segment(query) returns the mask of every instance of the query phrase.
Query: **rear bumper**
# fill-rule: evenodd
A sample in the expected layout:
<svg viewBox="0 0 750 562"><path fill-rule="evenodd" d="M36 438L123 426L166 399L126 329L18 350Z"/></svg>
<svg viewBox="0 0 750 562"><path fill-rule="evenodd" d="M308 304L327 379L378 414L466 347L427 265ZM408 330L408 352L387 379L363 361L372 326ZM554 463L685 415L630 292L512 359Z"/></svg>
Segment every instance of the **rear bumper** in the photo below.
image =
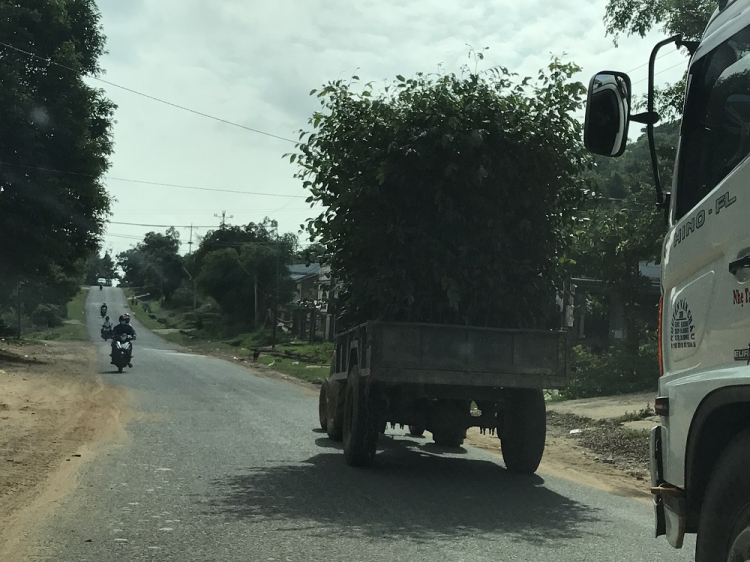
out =
<svg viewBox="0 0 750 562"><path fill-rule="evenodd" d="M655 536L666 536L667 540L673 548L682 548L685 533L686 515L686 502L683 490L672 486L665 482L663 478L663 446L664 428L660 425L653 427L650 436L650 463L651 483L655 521Z"/></svg>

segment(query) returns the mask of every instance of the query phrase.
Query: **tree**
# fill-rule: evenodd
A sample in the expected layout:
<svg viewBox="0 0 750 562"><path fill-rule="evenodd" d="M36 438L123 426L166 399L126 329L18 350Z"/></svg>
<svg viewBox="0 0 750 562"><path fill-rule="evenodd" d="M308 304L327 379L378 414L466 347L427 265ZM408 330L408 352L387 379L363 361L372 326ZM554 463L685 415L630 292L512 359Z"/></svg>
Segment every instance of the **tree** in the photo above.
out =
<svg viewBox="0 0 750 562"><path fill-rule="evenodd" d="M292 262L297 245L296 237L292 234L278 235L276 222L267 218L260 224L251 223L244 227L233 226L210 232L203 238L199 247L191 258L191 266L197 273L197 283L202 292L211 297L218 303L224 314L237 321L252 325L255 308L255 287L257 279L258 293L258 309L263 312L278 303L285 304L291 300L294 290L287 267Z"/></svg>
<svg viewBox="0 0 750 562"><path fill-rule="evenodd" d="M163 297L168 301L172 295L179 287L186 275L184 270L183 259L178 253L180 245L179 232L171 226L164 234L152 232L146 234L143 241L133 248L118 255L118 264L124 271L123 279L127 284L140 287L158 298Z"/></svg>
<svg viewBox="0 0 750 562"><path fill-rule="evenodd" d="M652 28L659 27L666 35L682 34L685 40L700 40L712 13L717 9L717 2L713 0L609 0L605 12L604 20L607 34L613 36L616 43L621 34L630 35L636 34L643 38Z"/></svg>
<svg viewBox="0 0 750 562"><path fill-rule="evenodd" d="M92 255L87 262L87 268L86 272L85 283L89 285L97 285L99 278L112 279L117 278L116 265L109 252L105 252L104 257L96 253Z"/></svg>
<svg viewBox="0 0 750 562"><path fill-rule="evenodd" d="M313 243L297 252L295 259L299 262L303 262L307 264L316 263L326 263L326 251L324 245L317 243Z"/></svg>
<svg viewBox="0 0 750 562"><path fill-rule="evenodd" d="M711 16L718 6L715 0L609 0L605 12L604 21L607 35L613 36L616 46L621 33L627 36L636 34L643 38L652 28L659 27L665 34L672 35L681 34L685 40L700 40ZM665 121L676 121L680 119L684 102L684 94L686 87L686 74L677 82L655 90L655 99L657 110Z"/></svg>
<svg viewBox="0 0 750 562"><path fill-rule="evenodd" d="M639 343L644 342L644 314L639 308L639 301L648 286L648 280L639 271L639 262L660 262L661 244L667 227L663 211L656 208L647 138L643 135L618 159L596 157L590 179L600 196L598 200L592 201L585 213L584 224L575 234L574 271L577 275L598 279L604 283L604 296L610 299L614 298L623 304L627 329L627 341L630 352L637 351ZM663 182L668 185L671 180L679 128L677 124L666 124L655 129L656 140L661 149L658 155ZM626 193L622 200L611 202L612 186L624 186Z"/></svg>
<svg viewBox="0 0 750 562"><path fill-rule="evenodd" d="M108 168L112 145L112 118L115 107L100 90L88 86L83 79L101 74L98 59L104 51L105 38L100 27L100 15L93 0L0 0L0 40L37 56L33 57L6 47L0 47L0 202L0 260L5 278L33 281L54 278L60 273L74 274L79 262L97 249L111 201L100 179Z"/></svg>
<svg viewBox="0 0 750 562"><path fill-rule="evenodd" d="M553 304L559 264L565 260L571 237L563 235L577 219L575 210L586 196L581 174L587 158L580 144L581 128L573 113L582 107L583 85L570 79L579 68L554 59L535 84L529 79L518 81L503 67L476 74L465 68L463 74L400 76L379 94L356 80L330 82L318 93L323 109L311 117L312 132L301 132L299 151L288 157L301 165L297 176L311 192L308 202L320 202L326 209L307 225L311 237L325 246L335 278L342 281L346 324L375 319L453 323L508 327L545 326L558 317Z"/></svg>

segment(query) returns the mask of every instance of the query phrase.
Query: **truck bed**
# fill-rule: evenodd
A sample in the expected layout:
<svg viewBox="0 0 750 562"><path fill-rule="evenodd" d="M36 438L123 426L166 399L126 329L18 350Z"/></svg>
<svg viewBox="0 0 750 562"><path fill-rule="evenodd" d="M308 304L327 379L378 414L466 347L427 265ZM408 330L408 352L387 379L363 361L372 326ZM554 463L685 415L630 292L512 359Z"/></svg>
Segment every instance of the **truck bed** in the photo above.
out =
<svg viewBox="0 0 750 562"><path fill-rule="evenodd" d="M350 362L357 359L361 374L383 383L404 384L452 385L482 387L530 388L564 388L568 379L567 335L561 331L511 330L464 326L415 323L378 322L372 321L338 335L334 378L341 379L347 377Z"/></svg>

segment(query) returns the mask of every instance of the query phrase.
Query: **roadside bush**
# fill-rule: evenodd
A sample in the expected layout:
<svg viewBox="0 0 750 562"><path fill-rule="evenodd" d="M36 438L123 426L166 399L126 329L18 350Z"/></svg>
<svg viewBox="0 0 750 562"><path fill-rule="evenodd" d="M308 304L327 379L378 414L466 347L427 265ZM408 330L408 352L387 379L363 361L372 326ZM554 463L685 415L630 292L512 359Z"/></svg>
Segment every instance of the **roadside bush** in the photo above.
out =
<svg viewBox="0 0 750 562"><path fill-rule="evenodd" d="M168 301L164 301L162 305L164 309L185 309L192 310L193 304L193 288L184 284L176 290Z"/></svg>
<svg viewBox="0 0 750 562"><path fill-rule="evenodd" d="M30 316L33 323L37 326L51 328L57 327L63 325L62 316L58 306L47 304L39 304L35 309Z"/></svg>
<svg viewBox="0 0 750 562"><path fill-rule="evenodd" d="M601 353L595 353L580 345L573 348L571 373L568 387L560 392L561 396L568 399L582 398L620 394L656 389L659 373L656 347L653 345L641 346L637 354L618 346Z"/></svg>

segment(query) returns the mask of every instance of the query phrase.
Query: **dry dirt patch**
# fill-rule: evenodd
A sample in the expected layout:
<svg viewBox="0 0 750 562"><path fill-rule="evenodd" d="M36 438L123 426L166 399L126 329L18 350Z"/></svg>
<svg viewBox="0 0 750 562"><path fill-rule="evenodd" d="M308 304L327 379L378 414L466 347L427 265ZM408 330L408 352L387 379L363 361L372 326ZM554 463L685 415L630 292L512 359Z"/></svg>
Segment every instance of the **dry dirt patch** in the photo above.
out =
<svg viewBox="0 0 750 562"><path fill-rule="evenodd" d="M24 344L2 341L0 345L0 561L27 560L30 555L31 534L51 511L55 503L74 487L76 469L95 455L97 445L121 434L124 391L104 385L96 371L95 351L88 342L51 342L36 344Z"/></svg>

